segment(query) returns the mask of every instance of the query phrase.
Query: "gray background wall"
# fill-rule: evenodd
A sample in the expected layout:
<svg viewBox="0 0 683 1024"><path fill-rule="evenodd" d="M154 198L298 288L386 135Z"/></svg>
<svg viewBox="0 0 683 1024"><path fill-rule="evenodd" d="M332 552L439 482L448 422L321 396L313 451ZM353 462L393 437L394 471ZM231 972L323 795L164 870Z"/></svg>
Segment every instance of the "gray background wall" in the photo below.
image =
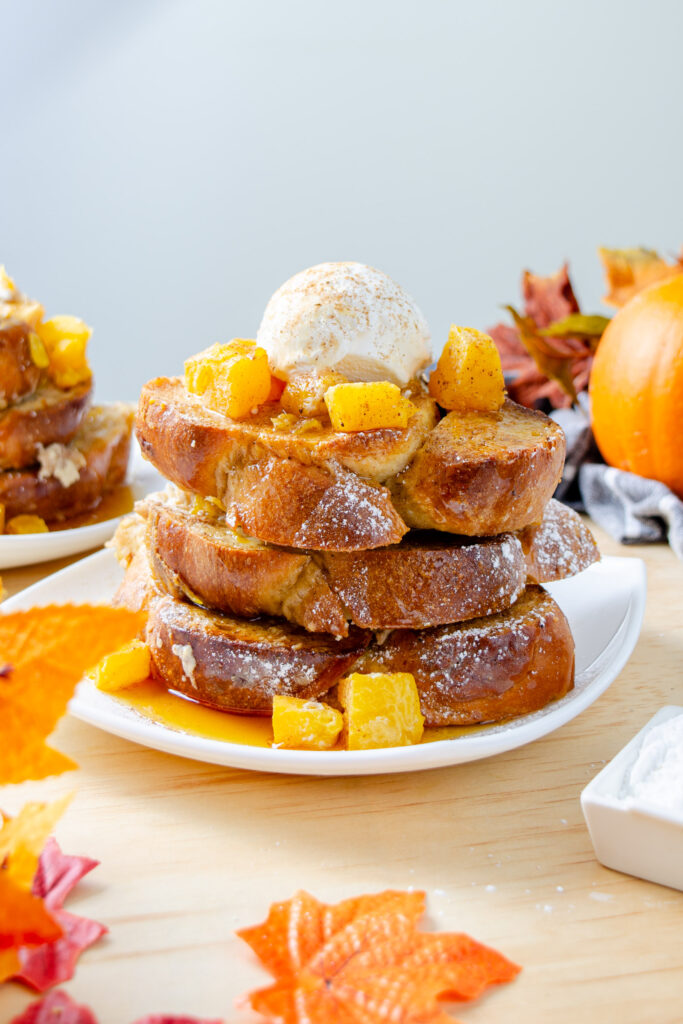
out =
<svg viewBox="0 0 683 1024"><path fill-rule="evenodd" d="M223 0L0 0L2 127L0 134L0 256L21 285L54 312L78 312L96 327L91 349L100 396L133 398L147 377L179 370L185 356L217 340L254 334L270 292L300 268L328 259L357 259L383 268L407 288L423 308L439 346L452 319L482 327L497 319L499 303L516 300L522 267L550 273L568 256L585 307L596 309L603 286L595 246L645 243L674 253L683 241L682 193L683 4L676 0L580 0L569 2L467 0L343 0Z"/></svg>

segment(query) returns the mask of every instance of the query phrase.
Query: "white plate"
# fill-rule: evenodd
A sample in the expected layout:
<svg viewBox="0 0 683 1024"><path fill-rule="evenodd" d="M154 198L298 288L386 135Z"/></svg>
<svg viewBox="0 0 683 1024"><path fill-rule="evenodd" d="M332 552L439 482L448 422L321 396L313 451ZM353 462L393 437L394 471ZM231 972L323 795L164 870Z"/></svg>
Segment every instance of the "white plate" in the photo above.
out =
<svg viewBox="0 0 683 1024"><path fill-rule="evenodd" d="M6 569L53 560L99 547L113 535L120 517L114 518L85 526L45 533L18 535L0 535L0 569ZM144 460L134 439L132 447L127 483L131 489L134 501L139 500L152 491L162 489L166 486L166 482L152 465Z"/></svg>
<svg viewBox="0 0 683 1024"><path fill-rule="evenodd" d="M535 713L464 736L406 747L366 751L307 752L249 746L207 738L178 730L145 718L132 708L96 689L89 681L82 681L69 707L74 716L114 734L162 751L215 764L272 772L320 775L360 775L419 770L477 760L522 746L549 733L570 721L598 698L622 670L637 642L644 612L646 584L644 563L637 558L607 558L576 577L547 587L567 615L576 643L576 687L564 698ZM121 571L112 552L105 549L39 582L1 605L4 611L51 603L109 601L121 578Z"/></svg>

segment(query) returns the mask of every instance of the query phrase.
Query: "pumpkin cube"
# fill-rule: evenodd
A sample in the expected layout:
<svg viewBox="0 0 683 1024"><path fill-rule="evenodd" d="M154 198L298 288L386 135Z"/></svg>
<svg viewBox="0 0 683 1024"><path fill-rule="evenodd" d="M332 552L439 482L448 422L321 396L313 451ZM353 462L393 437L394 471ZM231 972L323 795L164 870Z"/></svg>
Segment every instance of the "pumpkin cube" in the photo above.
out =
<svg viewBox="0 0 683 1024"><path fill-rule="evenodd" d="M69 388L89 380L92 374L86 358L86 347L92 331L90 327L77 317L66 315L59 315L36 325L35 330L47 353L49 361L48 375L59 388Z"/></svg>
<svg viewBox="0 0 683 1024"><path fill-rule="evenodd" d="M30 357L35 366L41 369L48 369L50 360L44 343L38 334L33 331L28 336Z"/></svg>
<svg viewBox="0 0 683 1024"><path fill-rule="evenodd" d="M334 371L326 371L301 374L288 381L280 398L281 405L284 411L299 417L327 417L327 408L325 402L325 393L331 387L345 382L345 378Z"/></svg>
<svg viewBox="0 0 683 1024"><path fill-rule="evenodd" d="M25 534L44 533L48 533L48 527L45 521L41 517L26 514L16 516L8 520L6 526L6 533L18 535Z"/></svg>
<svg viewBox="0 0 683 1024"><path fill-rule="evenodd" d="M505 385L499 353L492 338L476 329L452 325L447 342L435 369L430 376L429 387L430 394L444 408L450 410L477 410L494 412L500 408L505 398Z"/></svg>
<svg viewBox="0 0 683 1024"><path fill-rule="evenodd" d="M201 396L209 407L233 419L242 419L268 400L271 391L272 381L266 352L253 341L244 339L234 339L228 343L218 343L192 357L185 362L185 381L189 392Z"/></svg>
<svg viewBox="0 0 683 1024"><path fill-rule="evenodd" d="M133 640L123 646L116 651L104 657L87 675L99 689L108 692L114 692L145 681L149 677L151 670L151 655L147 644L139 640Z"/></svg>
<svg viewBox="0 0 683 1024"><path fill-rule="evenodd" d="M413 403L402 395L400 390L395 384L388 382L372 382L368 383L341 383L328 388L323 396L333 428L337 431L350 432L388 428L405 428L415 409Z"/></svg>
<svg viewBox="0 0 683 1024"><path fill-rule="evenodd" d="M354 673L340 681L338 688L339 699L344 711L344 734L345 744L348 750L382 748L417 744L421 740L424 727L424 718L420 710L419 695L413 675L409 673L398 672L394 673Z"/></svg>
<svg viewBox="0 0 683 1024"><path fill-rule="evenodd" d="M334 746L343 727L343 718L339 711L323 703L294 697L277 695L273 699L273 723L274 745L290 749L319 750L329 750Z"/></svg>

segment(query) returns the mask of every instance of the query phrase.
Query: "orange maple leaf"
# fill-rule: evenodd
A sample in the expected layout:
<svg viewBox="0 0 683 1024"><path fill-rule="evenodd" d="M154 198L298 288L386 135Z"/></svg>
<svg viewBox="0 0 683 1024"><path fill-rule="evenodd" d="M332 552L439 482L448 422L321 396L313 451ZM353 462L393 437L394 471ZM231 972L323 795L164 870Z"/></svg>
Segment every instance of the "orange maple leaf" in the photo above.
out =
<svg viewBox="0 0 683 1024"><path fill-rule="evenodd" d="M44 607L0 615L0 785L41 778L77 767L71 759L45 745L45 739L54 729L83 674L105 655L137 636L144 622L144 616L117 607L65 605Z"/></svg>
<svg viewBox="0 0 683 1024"><path fill-rule="evenodd" d="M288 1024L326 1024L332 1019L338 1024L371 1024L388 1020L398 1024L454 1024L438 1003L444 1000L470 1000L479 996L488 986L512 980L520 969L499 953L462 934L417 932L416 923L424 911L425 893L388 891L327 907L306 892L298 892L292 900L273 905L265 923L237 932L253 949L276 980L274 985L249 993L248 1000L253 1010Z"/></svg>

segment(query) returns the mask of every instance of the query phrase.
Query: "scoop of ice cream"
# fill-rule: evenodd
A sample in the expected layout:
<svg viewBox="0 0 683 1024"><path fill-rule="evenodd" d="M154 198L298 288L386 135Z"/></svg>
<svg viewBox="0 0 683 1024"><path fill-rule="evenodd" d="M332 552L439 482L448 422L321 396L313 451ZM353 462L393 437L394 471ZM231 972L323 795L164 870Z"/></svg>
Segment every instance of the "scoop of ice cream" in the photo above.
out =
<svg viewBox="0 0 683 1024"><path fill-rule="evenodd" d="M409 295L383 272L359 263L322 263L299 273L283 284L269 300L257 336L257 343L267 351L271 368L276 375L287 380L300 374L332 369L353 382L387 380L402 386L431 362L430 332L424 316Z"/></svg>

